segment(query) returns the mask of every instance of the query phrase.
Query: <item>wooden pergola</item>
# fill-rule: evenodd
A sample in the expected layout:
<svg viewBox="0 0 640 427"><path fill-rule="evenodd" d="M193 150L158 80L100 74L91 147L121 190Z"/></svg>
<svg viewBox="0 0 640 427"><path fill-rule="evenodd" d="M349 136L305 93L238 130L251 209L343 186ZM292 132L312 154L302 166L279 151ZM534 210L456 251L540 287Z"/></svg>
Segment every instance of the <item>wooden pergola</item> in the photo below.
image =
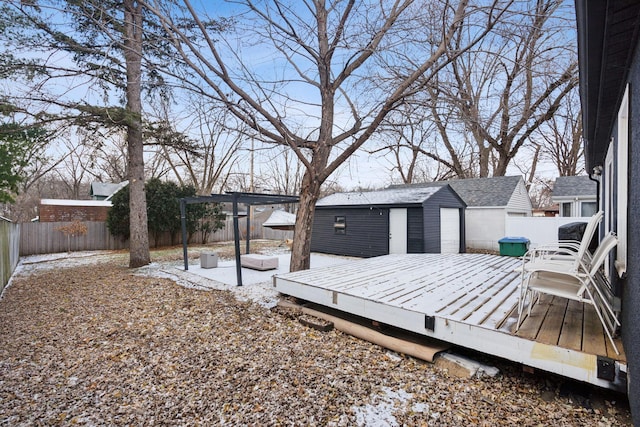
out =
<svg viewBox="0 0 640 427"><path fill-rule="evenodd" d="M237 284L238 286L242 286L242 280L240 246L238 204L241 203L248 206L282 204L299 202L299 197L297 196L274 194L266 194L243 192L228 192L224 194L213 194L209 196L198 196L182 198L180 200L181 221L182 229L183 254L185 271L188 270L187 235L186 224L186 205L201 203L232 203L235 251ZM248 255L250 248L250 209L247 209L247 225L246 252Z"/></svg>

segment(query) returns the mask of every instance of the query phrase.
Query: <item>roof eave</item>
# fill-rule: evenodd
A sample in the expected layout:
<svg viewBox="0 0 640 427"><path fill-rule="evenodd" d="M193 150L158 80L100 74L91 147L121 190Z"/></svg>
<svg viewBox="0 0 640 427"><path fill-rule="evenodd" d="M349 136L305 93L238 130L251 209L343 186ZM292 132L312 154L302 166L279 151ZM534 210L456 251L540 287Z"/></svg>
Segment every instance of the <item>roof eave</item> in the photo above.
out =
<svg viewBox="0 0 640 427"><path fill-rule="evenodd" d="M634 50L637 43L640 24L640 3L615 0L601 1L575 0L577 22L580 92L582 108L584 144L587 171L592 171L594 167L603 165L610 138L624 90Z"/></svg>

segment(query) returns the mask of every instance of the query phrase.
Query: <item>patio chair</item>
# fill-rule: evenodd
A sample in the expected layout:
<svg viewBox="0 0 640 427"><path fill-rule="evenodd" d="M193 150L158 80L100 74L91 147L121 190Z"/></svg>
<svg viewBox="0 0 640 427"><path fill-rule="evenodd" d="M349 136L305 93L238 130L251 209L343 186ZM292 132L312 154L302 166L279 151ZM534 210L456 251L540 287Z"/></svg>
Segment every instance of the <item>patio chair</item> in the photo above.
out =
<svg viewBox="0 0 640 427"><path fill-rule="evenodd" d="M574 261L561 263L552 260L547 263L540 261L534 265L530 264L526 273L523 274L518 305L518 320L516 331L520 328L524 309L527 300L529 300L528 312L530 316L532 306L536 303L541 293L578 301L592 305L615 351L620 354L612 337L620 323L613 309L613 296L610 284L607 278L600 269L611 250L617 245L618 240L614 233L609 233L603 239L588 262L584 259L580 259L576 253L574 257Z"/></svg>
<svg viewBox="0 0 640 427"><path fill-rule="evenodd" d="M589 251L589 247L592 239L603 216L603 211L599 211L591 217L585 229L581 242L564 240L553 243L544 244L530 250L523 256L523 263L515 270L524 273L535 270L538 264L545 266L550 262L566 265L572 270L577 271L579 262L582 260L590 264L592 255Z"/></svg>

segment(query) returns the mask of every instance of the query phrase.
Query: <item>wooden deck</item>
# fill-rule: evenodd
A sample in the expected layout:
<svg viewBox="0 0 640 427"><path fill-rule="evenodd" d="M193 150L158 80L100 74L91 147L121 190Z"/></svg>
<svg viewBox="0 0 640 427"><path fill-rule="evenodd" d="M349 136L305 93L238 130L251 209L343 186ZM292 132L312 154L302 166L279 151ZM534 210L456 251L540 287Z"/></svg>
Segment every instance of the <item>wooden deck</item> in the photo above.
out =
<svg viewBox="0 0 640 427"><path fill-rule="evenodd" d="M411 254L407 255L391 255L354 261L349 263L274 276L274 286L279 292L410 331L604 387L622 391L626 389L626 361L621 340L615 342L621 354L617 355L608 340L593 309L588 305L555 297L543 296L516 334L517 311L520 277L513 269L521 262L518 258L479 254Z"/></svg>

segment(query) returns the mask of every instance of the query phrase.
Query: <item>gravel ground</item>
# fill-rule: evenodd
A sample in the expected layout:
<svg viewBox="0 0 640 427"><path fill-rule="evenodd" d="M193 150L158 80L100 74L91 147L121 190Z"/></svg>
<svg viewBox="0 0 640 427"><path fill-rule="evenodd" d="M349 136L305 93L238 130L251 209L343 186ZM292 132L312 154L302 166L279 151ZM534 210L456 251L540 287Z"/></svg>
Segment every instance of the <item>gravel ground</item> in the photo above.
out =
<svg viewBox="0 0 640 427"><path fill-rule="evenodd" d="M126 253L87 254L62 260L41 260L33 257L22 263L0 302L0 425L20 426L45 425L279 425L382 426L409 425L484 426L507 425L536 426L592 426L631 425L625 396L543 375L525 375L517 365L494 359L487 360L502 371L496 378L458 379L438 366L396 354L334 330L323 333L299 324L294 313L238 297L233 289L203 289L178 276L158 277L179 259L179 250L154 253L154 266L136 271L128 269Z"/></svg>

